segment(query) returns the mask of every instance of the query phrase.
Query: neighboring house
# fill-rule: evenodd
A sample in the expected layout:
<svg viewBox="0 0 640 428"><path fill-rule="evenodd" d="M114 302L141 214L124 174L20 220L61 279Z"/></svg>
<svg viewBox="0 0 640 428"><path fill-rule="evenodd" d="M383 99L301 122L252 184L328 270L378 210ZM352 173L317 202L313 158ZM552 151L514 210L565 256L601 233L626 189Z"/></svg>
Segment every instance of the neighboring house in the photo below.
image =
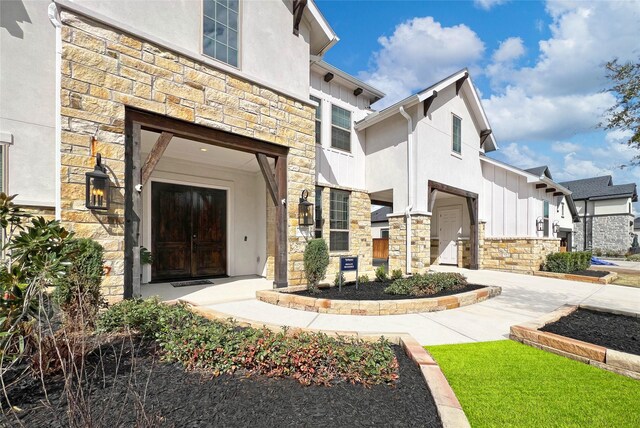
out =
<svg viewBox="0 0 640 428"><path fill-rule="evenodd" d="M360 255L360 272L373 272L371 205L388 205L389 267L408 273L424 272L432 263L532 272L550 251L558 251L560 243L552 225L562 220L558 206L570 198L570 191L545 175L524 171L485 156L498 147L468 71L463 70L379 112L370 107L385 94L323 61L322 56L339 40L313 1L284 0L216 2L212 0L176 2L134 1L57 0L53 2L0 1L0 91L0 131L4 190L21 195L16 201L36 213L58 218L78 236L93 238L104 246L109 274L103 282L108 295L138 296L140 283L215 276L263 275L280 287L304 283L303 254L308 238L321 237L328 241L332 260L328 275L336 273L340 255ZM109 209L87 209L85 174L93 170L99 152L111 182ZM315 206L315 226L299 225L299 200L306 190ZM141 246L151 249L155 262L150 266L140 266L138 254Z"/></svg>
<svg viewBox="0 0 640 428"><path fill-rule="evenodd" d="M389 238L389 222L387 217L392 211L391 207L383 206L371 212L371 226L372 238Z"/></svg>
<svg viewBox="0 0 640 428"><path fill-rule="evenodd" d="M634 224L633 229L634 233L639 234L640 234L640 217L638 217L634 219Z"/></svg>
<svg viewBox="0 0 640 428"><path fill-rule="evenodd" d="M571 190L573 199L576 205L580 221L574 225L574 245L577 250L590 250L622 254L628 251L633 239L632 237L634 218L632 203L638 200L636 185L632 183L628 184L614 185L611 175L571 181L560 183Z"/></svg>

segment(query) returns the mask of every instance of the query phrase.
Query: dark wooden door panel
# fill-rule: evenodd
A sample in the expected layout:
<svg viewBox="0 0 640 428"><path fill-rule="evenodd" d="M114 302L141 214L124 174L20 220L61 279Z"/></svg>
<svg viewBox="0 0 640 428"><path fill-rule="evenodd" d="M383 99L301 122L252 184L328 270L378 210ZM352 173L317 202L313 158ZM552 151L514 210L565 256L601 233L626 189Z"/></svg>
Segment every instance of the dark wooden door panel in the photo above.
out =
<svg viewBox="0 0 640 428"><path fill-rule="evenodd" d="M226 252L227 226L227 193L223 190L202 188L165 183L153 182L152 187L152 251L154 255L154 262L152 266L152 280L159 280L222 275L226 274L227 257Z"/></svg>

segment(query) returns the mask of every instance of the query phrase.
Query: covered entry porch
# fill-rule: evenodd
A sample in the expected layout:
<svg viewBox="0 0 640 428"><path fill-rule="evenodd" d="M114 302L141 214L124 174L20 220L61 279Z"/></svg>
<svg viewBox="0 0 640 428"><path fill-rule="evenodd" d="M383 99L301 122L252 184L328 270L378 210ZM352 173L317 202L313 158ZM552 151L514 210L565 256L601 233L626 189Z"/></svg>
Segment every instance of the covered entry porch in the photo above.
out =
<svg viewBox="0 0 640 428"><path fill-rule="evenodd" d="M125 298L154 294L152 289L164 296L182 296L216 287L221 290L237 284L224 278L257 279L260 287L272 282L276 286L287 286L287 160L288 148L251 138L150 113L127 109L125 167ZM174 290L164 289L183 280L212 279L213 285L179 287ZM151 252L152 262L141 256L141 248ZM265 276L273 280L265 282Z"/></svg>

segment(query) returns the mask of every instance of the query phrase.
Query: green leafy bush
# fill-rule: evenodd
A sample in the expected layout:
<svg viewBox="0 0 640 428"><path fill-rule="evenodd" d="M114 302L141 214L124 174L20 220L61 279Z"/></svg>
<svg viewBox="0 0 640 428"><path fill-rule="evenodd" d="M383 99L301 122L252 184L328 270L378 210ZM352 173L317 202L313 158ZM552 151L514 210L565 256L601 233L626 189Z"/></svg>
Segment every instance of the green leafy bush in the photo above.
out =
<svg viewBox="0 0 640 428"><path fill-rule="evenodd" d="M340 271L337 271L334 278L334 286L336 286L336 287L340 285L340 282L343 286L345 284L346 280L344 273Z"/></svg>
<svg viewBox="0 0 640 428"><path fill-rule="evenodd" d="M630 255L626 256L626 259L627 261L640 262L640 254L632 254L634 255Z"/></svg>
<svg viewBox="0 0 640 428"><path fill-rule="evenodd" d="M104 301L100 289L103 273L103 249L101 245L90 239L74 239L67 245L66 254L70 262L65 276L57 281L54 298L67 317L67 320L74 324L82 323L90 326L94 325L95 318L100 307L104 306Z"/></svg>
<svg viewBox="0 0 640 428"><path fill-rule="evenodd" d="M392 272L391 276L391 280L394 281L403 277L403 274L401 269L394 269Z"/></svg>
<svg viewBox="0 0 640 428"><path fill-rule="evenodd" d="M380 265L375 271L375 276L377 281L379 282L383 282L387 280L388 278L386 270L384 266L385 265Z"/></svg>
<svg viewBox="0 0 640 428"><path fill-rule="evenodd" d="M325 277L328 265L329 265L329 254L327 245L325 239L314 239L309 241L305 249L304 256L304 263L305 275L307 280L308 288L311 292L317 292L319 282Z"/></svg>
<svg viewBox="0 0 640 428"><path fill-rule="evenodd" d="M458 273L440 272L435 273L417 274L407 278L396 279L389 287L385 288L384 292L388 294L399 295L426 296L435 294L445 290L457 290L465 288L468 284L466 278L462 275Z"/></svg>
<svg viewBox="0 0 640 428"><path fill-rule="evenodd" d="M585 251L581 252L561 252L548 254L543 267L545 271L560 273L569 273L582 270L586 270L590 267L592 254L590 251Z"/></svg>
<svg viewBox="0 0 640 428"><path fill-rule="evenodd" d="M239 370L274 377L291 377L303 384L317 384L330 385L338 381L343 381L368 385L374 384L391 383L397 378L397 362L394 352L385 340L369 343L353 338L333 338L321 333L302 333L290 334L286 331L276 333L266 329L240 328L233 323L208 320L193 313L184 305L164 305L155 300L131 300L119 303L108 309L100 318L98 324L101 330L109 332L132 329L157 340L164 352L164 359L171 362L179 362L189 369L203 369L215 375L230 373Z"/></svg>
<svg viewBox="0 0 640 428"><path fill-rule="evenodd" d="M358 279L359 284L365 284L370 282L370 279L368 275L360 275Z"/></svg>

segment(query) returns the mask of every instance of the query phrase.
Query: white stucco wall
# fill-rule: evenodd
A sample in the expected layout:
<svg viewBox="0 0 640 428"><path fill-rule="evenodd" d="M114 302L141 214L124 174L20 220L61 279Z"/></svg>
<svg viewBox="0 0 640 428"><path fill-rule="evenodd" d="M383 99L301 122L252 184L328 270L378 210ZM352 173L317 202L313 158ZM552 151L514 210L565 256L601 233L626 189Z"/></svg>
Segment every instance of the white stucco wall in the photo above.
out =
<svg viewBox="0 0 640 428"><path fill-rule="evenodd" d="M301 98L307 99L309 91L309 29L305 21L300 24L300 37L293 35L293 22L290 0L264 0L256 1L240 0L240 59L237 71L248 78L267 83L275 88L287 91ZM209 60L214 61L220 68L234 70L234 68L215 60L202 55L203 33L203 0L71 0L71 1L159 39L169 42L198 56L204 61Z"/></svg>
<svg viewBox="0 0 640 428"><path fill-rule="evenodd" d="M594 206L594 214L597 215L624 214L631 214L629 209L629 205L631 202L631 198L621 198L619 199L601 200L593 202Z"/></svg>
<svg viewBox="0 0 640 428"><path fill-rule="evenodd" d="M321 139L322 144L316 146L316 178L319 183L340 186L357 189L365 189L365 149L364 145L365 133L353 130L353 123L362 119L367 115L368 102L363 95L357 96L353 95L353 89L349 89L334 82L325 82L322 75L311 71L311 85L310 94L322 100L321 105L322 112ZM332 104L351 112L352 125L351 134L351 152L331 148L331 128Z"/></svg>
<svg viewBox="0 0 640 428"><path fill-rule="evenodd" d="M228 275L233 276L255 274L264 276L266 267L266 188L261 173L255 173L216 167L187 161L168 158L162 158L152 173L150 181L143 189L143 219L141 223L142 237L142 245L151 250L151 181L155 180L196 186L224 188L228 191ZM151 266L145 266L143 270L143 282L149 282L151 275ZM143 153L141 158L145 158L147 154Z"/></svg>
<svg viewBox="0 0 640 428"><path fill-rule="evenodd" d="M560 203L556 207L557 216L557 220L561 228L566 229L573 229L573 220L568 206L565 197L560 198ZM564 203L564 216L562 207Z"/></svg>
<svg viewBox="0 0 640 428"><path fill-rule="evenodd" d="M55 106L55 31L47 16L48 1L9 1L1 0L0 8L0 132L13 134L13 144L6 146L8 157L7 191L11 194L18 194L17 203L40 206L53 207L55 203Z"/></svg>

